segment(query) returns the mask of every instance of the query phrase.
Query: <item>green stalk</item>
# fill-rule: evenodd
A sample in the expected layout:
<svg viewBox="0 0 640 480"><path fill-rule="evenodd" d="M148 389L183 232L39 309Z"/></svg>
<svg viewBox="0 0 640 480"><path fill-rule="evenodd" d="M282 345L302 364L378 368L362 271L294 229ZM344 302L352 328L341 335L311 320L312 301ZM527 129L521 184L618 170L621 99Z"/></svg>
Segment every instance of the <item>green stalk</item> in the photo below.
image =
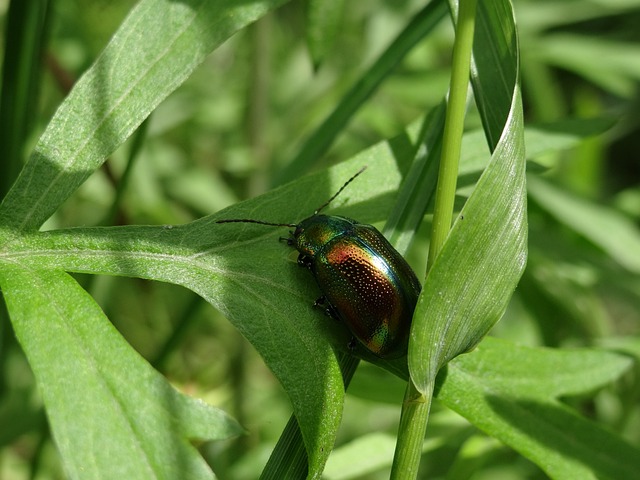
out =
<svg viewBox="0 0 640 480"><path fill-rule="evenodd" d="M435 202L432 232L427 269L432 265L445 242L452 224L454 204L463 131L467 93L469 83L470 63L473 41L476 5L476 0L460 0L458 22L453 53L452 75L450 86L450 94L445 122L442 153Z"/></svg>
<svg viewBox="0 0 640 480"><path fill-rule="evenodd" d="M449 233L452 222L459 161L464 123L466 101L469 79L475 20L476 0L460 0L457 26L453 52L450 92L445 121L442 153L436 193L431 241L427 265L427 273L440 252ZM417 478L423 444L433 393L435 379L431 379L426 392L419 392L411 379L406 390L398 433L398 437L390 479L413 479Z"/></svg>
<svg viewBox="0 0 640 480"><path fill-rule="evenodd" d="M433 385L429 389L430 395L421 394L410 379L404 397L398 433L398 440L396 446L390 478L392 480L413 479L417 478L425 433L432 399Z"/></svg>

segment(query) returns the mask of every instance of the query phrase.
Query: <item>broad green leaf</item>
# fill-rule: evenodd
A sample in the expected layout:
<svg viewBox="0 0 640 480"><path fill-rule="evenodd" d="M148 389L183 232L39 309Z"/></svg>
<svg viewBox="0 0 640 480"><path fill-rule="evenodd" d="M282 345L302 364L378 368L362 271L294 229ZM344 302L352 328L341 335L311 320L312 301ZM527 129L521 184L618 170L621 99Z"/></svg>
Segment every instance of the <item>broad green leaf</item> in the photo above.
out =
<svg viewBox="0 0 640 480"><path fill-rule="evenodd" d="M488 389L496 390L512 397L544 400L588 393L613 381L632 366L632 360L627 356L602 350L588 349L555 349L542 347L534 348L515 345L505 340L488 337L472 353L462 356L452 364L466 375L477 377L479 382L486 381ZM454 380L451 369L447 375L447 382Z"/></svg>
<svg viewBox="0 0 640 480"><path fill-rule="evenodd" d="M212 472L188 440L222 439L241 434L242 430L236 422L221 411L177 392L124 341L93 300L67 273L53 270L45 271L22 266L12 262L3 262L0 278L16 334L28 358L46 407L55 440L61 453L65 469L70 478L138 478L192 479L213 478Z"/></svg>
<svg viewBox="0 0 640 480"><path fill-rule="evenodd" d="M519 347L487 337L473 353L460 356L448 364L445 380L438 394L438 399L488 434L500 440L534 462L553 478L610 479L633 478L640 467L640 450L594 423L582 417L558 401L558 397L588 393L616 379L631 367L632 361L623 355L597 350L563 350Z"/></svg>
<svg viewBox="0 0 640 480"><path fill-rule="evenodd" d="M439 369L457 355L473 348L502 316L525 266L527 251L525 160L521 97L517 81L518 54L513 15L508 1L489 5L479 2L478 25L474 48L474 91L478 99L487 138L491 147L495 146L491 160L453 226L442 250L430 270L420 296L414 317L409 348L409 370L416 387L424 393L428 392ZM494 91L490 91L486 82L495 78Z"/></svg>
<svg viewBox="0 0 640 480"><path fill-rule="evenodd" d="M540 178L532 177L529 180L529 192L533 200L558 220L597 245L622 266L632 272L640 273L640 230L632 221L613 209L602 206L563 191Z"/></svg>
<svg viewBox="0 0 640 480"><path fill-rule="evenodd" d="M39 142L19 178L0 207L0 230L13 230L7 237L16 240L19 232L35 231L74 191L133 131L164 98L182 83L210 52L235 32L282 2L265 0L253 2L188 0L183 2L160 0L143 0L134 9L95 64L81 79L57 112ZM205 438L197 431L209 423L209 417L198 413L202 408L198 403L181 400L183 428L192 428L195 436ZM79 449L62 443L67 436L65 420L53 422L60 448L70 471L74 469L72 456L97 443L88 441ZM39 381L43 396L53 395L56 404L67 403L59 391L68 379L58 376ZM56 358L48 358L51 352L42 342L25 346L32 360L54 365ZM84 439L91 435L100 436L99 425L86 415L81 419L87 429ZM23 300L13 305L13 321L27 321L20 316L34 312L21 311ZM114 345L107 342L101 345L105 352L116 358L119 353ZM49 282L48 273L32 279ZM2 254L12 247L4 243ZM83 396L69 390L68 395ZM122 422L113 428L124 429ZM126 475L130 478L142 478L137 475ZM188 419L196 415L195 423ZM1 286L6 293L7 284ZM57 406L47 405L55 411Z"/></svg>
<svg viewBox="0 0 640 480"><path fill-rule="evenodd" d="M23 231L37 230L52 214L91 174L120 145L124 142L158 104L182 83L210 52L237 31L285 0L261 0L248 3L242 0L188 0L177 2L166 0L143 0L134 8L97 61L83 76L55 114L18 179L0 207L0 226Z"/></svg>
<svg viewBox="0 0 640 480"><path fill-rule="evenodd" d="M315 174L256 198L236 205L216 215L181 226L135 226L73 229L33 233L16 238L4 251L4 259L33 269L58 268L70 271L130 276L164 281L182 285L199 294L226 315L259 352L280 381L291 400L309 455L309 471L320 473L333 444L341 416L344 391L342 376L332 346L346 350L350 336L344 327L311 307L319 293L312 277L297 265L291 249L277 239L286 234L286 229L247 224L215 224L218 218L255 218L281 222L295 222L307 217L339 188L345 180L365 164L370 166L332 205L328 212L346 214L367 223L379 222L385 218L400 179L393 148L383 143L328 171Z"/></svg>

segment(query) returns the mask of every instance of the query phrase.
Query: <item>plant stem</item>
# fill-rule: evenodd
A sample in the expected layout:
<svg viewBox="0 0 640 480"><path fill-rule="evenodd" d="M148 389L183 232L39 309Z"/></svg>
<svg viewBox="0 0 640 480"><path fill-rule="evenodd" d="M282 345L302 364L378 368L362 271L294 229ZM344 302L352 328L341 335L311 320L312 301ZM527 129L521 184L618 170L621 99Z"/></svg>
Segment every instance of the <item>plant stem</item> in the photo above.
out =
<svg viewBox="0 0 640 480"><path fill-rule="evenodd" d="M443 146L436 193L432 233L427 266L427 273L433 264L444 244L451 228L461 146L464 123L465 109L469 78L475 19L476 0L460 0L453 53L449 100L447 107L443 139ZM412 479L417 478L423 444L433 393L435 378L429 380L426 392L419 392L411 378L408 384L403 405L394 460L391 473L391 479Z"/></svg>
<svg viewBox="0 0 640 480"><path fill-rule="evenodd" d="M398 438L390 478L391 480L410 479L417 478L423 444L431 403L431 395L425 395L418 391L413 382L409 380L404 398L398 433ZM434 392L431 385L430 393Z"/></svg>
<svg viewBox="0 0 640 480"><path fill-rule="evenodd" d="M445 122L443 140L443 146L435 202L432 233L428 261L428 270L437 257L449 233L452 221L464 122L467 92L469 83L470 63L473 41L476 4L476 0L459 0L459 13L453 52L452 73L450 85L450 93Z"/></svg>

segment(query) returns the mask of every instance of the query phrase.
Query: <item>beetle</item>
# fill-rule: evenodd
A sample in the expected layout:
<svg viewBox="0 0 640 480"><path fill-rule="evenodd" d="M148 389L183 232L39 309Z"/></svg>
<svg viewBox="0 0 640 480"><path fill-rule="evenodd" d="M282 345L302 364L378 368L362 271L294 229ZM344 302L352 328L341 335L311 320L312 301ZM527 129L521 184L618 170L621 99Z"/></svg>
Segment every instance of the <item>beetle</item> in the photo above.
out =
<svg viewBox="0 0 640 480"><path fill-rule="evenodd" d="M407 262L382 234L374 227L343 216L320 214L358 175L365 171L364 167L343 184L341 188L309 217L297 223L278 223L249 219L222 219L215 223L253 223L270 226L293 228L288 237L279 238L298 251L298 264L310 270L316 281L322 295L313 305L324 308L326 313L344 323L355 339L376 356L389 359L406 356L411 321L421 287L421 283ZM353 350L356 344L353 340L348 346Z"/></svg>

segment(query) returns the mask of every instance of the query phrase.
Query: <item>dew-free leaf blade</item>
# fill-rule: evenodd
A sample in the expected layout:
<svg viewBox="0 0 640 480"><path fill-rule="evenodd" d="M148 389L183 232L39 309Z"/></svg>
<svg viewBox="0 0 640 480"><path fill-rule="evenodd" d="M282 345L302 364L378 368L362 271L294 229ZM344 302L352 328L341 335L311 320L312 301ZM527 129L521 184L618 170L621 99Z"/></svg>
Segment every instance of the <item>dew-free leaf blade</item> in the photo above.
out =
<svg viewBox="0 0 640 480"><path fill-rule="evenodd" d="M306 34L308 47L314 64L317 68L322 62L333 45L336 36L339 30L341 20L344 7L344 0L309 0L308 4Z"/></svg>
<svg viewBox="0 0 640 480"><path fill-rule="evenodd" d="M475 100L479 110L490 150L494 150L504 133L508 117L512 115L515 96L515 88L519 81L519 55L517 34L513 6L509 0L490 2L478 2L475 34L474 39L471 79Z"/></svg>
<svg viewBox="0 0 640 480"><path fill-rule="evenodd" d="M459 216L440 255L430 271L417 306L412 333L410 370L416 384L426 388L426 378L432 378L447 361L475 346L503 314L512 293L523 271L526 260L526 209L524 155L521 110L512 117L516 122L508 124L508 132L494 153L494 157Z"/></svg>
<svg viewBox="0 0 640 480"><path fill-rule="evenodd" d="M446 3L442 0L435 0L426 5L413 19L366 72L362 76L345 95L341 101L325 120L305 142L294 158L276 174L275 184L280 184L293 179L305 172L308 166L319 160L345 126L362 105L371 97L385 78L390 74L400 61L415 45L438 25L446 13Z"/></svg>
<svg viewBox="0 0 640 480"><path fill-rule="evenodd" d="M640 272L640 229L628 218L613 209L589 201L563 191L544 180L533 176L530 180L530 194L533 200L557 219L601 248L622 266L632 272L636 273Z"/></svg>
<svg viewBox="0 0 640 480"><path fill-rule="evenodd" d="M518 54L513 15L508 1L486 5L482 1L478 6L478 33L474 44L475 71L474 88L482 108L485 131L490 144L497 141L491 160L453 226L441 251L429 272L417 305L412 327L409 349L409 369L414 384L423 393L428 392L439 369L457 355L474 347L501 317L524 269L527 252L527 236L524 133L520 90L517 81ZM504 71L497 91L503 94L486 93L482 76L485 70L491 79L496 75L488 65ZM508 112L498 136L496 129L504 112ZM503 25L504 28L481 28L485 25ZM495 100L496 105L490 106L485 95Z"/></svg>
<svg viewBox="0 0 640 480"><path fill-rule="evenodd" d="M400 178L392 147L383 143L330 170L310 176L206 218L182 226L137 226L72 229L26 234L5 247L4 258L32 268L58 268L70 271L139 277L179 284L199 294L226 315L259 352L280 381L291 400L309 453L309 471L320 472L333 445L341 415L344 392L343 379L331 344L345 350L350 338L343 326L311 307L319 293L312 277L297 265L293 251L277 238L286 235L286 229L247 224L215 224L218 218L252 218L288 222L308 217L341 186L343 182L364 165L370 166L331 206L331 213L347 214L368 223L383 221Z"/></svg>
<svg viewBox="0 0 640 480"><path fill-rule="evenodd" d="M54 270L45 271L22 266L13 262L3 262L0 279L16 335L26 354L37 381L57 445L61 453L64 466L70 478L191 478L196 479L213 478L212 472L189 441L193 439L222 439L242 433L241 427L222 411L179 393L125 342L89 295L66 273Z"/></svg>
<svg viewBox="0 0 640 480"><path fill-rule="evenodd" d="M640 49L636 42L625 42L608 40L594 36L588 36L562 33L550 35L536 41L535 47L531 53L536 58L566 70L572 71L590 80L600 87L616 95L627 97L633 97L637 83L640 78ZM593 67L593 58L599 58L598 68Z"/></svg>
<svg viewBox="0 0 640 480"><path fill-rule="evenodd" d="M0 207L0 222L3 226L25 231L37 229L141 123L157 105L182 83L210 52L237 31L285 0L261 0L248 3L242 0L188 0L177 2L166 0L142 0L132 11L96 62L82 77L53 117L18 179Z"/></svg>
<svg viewBox="0 0 640 480"><path fill-rule="evenodd" d="M448 364L445 380L438 394L438 399L450 408L463 416L480 429L513 448L535 463L553 478L632 478L640 467L640 455L638 449L594 423L580 416L557 400L559 396L587 393L616 379L631 367L632 361L623 355L609 352L585 349L563 351L544 348L518 347L503 341L487 338L472 353L458 357Z"/></svg>
<svg viewBox="0 0 640 480"><path fill-rule="evenodd" d="M471 354L460 356L454 364L468 375L476 377L478 382L486 381L487 388L506 393L515 398L537 398L548 399L589 393L615 380L632 366L632 360L624 355L607 351L583 348L579 349L556 349L541 347L534 348L516 345L504 340L488 337Z"/></svg>
<svg viewBox="0 0 640 480"><path fill-rule="evenodd" d="M604 133L613 126L615 122L609 118L569 118L561 121L543 124L535 124L527 125L525 129L525 143L527 146L527 158L531 159L544 154L554 152L559 152L577 146L586 139Z"/></svg>

